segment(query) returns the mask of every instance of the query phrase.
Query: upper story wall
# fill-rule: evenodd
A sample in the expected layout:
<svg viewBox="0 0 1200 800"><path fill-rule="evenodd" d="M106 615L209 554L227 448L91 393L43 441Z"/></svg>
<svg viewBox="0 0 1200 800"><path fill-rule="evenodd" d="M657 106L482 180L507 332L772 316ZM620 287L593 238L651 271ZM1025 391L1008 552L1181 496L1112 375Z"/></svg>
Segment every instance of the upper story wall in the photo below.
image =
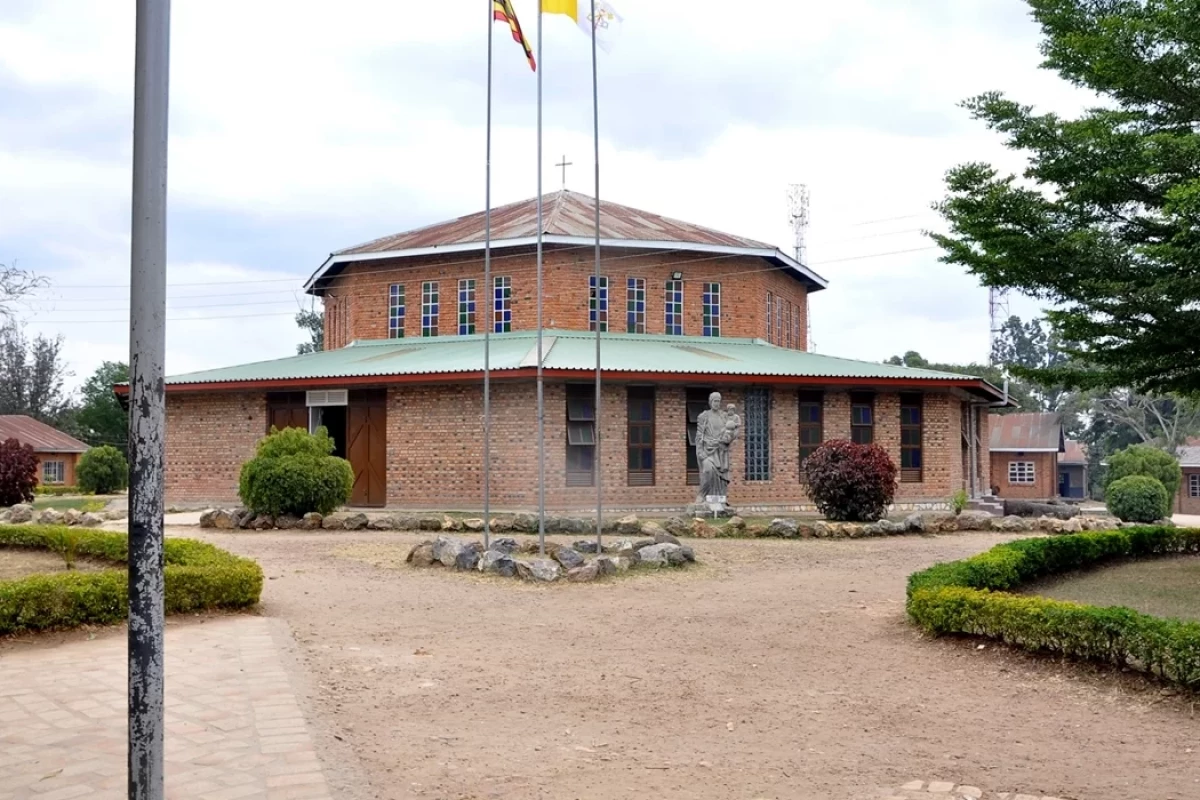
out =
<svg viewBox="0 0 1200 800"><path fill-rule="evenodd" d="M620 332L670 333L762 338L784 347L807 349L807 290L801 282L759 258L619 249L602 250L601 275L607 279L607 331ZM325 341L328 348L342 347L357 339L458 335L469 332L482 333L489 317L491 292L484 288L482 254L451 254L443 257L387 263L367 262L349 265L331 284L325 299ZM595 266L592 248L545 248L543 260L543 326L549 329L590 330L590 288ZM498 305L493 332L504 332L503 319L507 310L508 330L534 330L537 326L536 256L532 249L496 251L492 259L493 281L507 287L508 306ZM720 285L715 312L706 325L706 294L711 284ZM681 296L673 292L672 307L668 310L667 285L676 270L683 275ZM643 304L641 313L635 310L639 298ZM436 298L436 326L432 314ZM629 327L632 310L635 327ZM460 289L466 291L460 304Z"/></svg>

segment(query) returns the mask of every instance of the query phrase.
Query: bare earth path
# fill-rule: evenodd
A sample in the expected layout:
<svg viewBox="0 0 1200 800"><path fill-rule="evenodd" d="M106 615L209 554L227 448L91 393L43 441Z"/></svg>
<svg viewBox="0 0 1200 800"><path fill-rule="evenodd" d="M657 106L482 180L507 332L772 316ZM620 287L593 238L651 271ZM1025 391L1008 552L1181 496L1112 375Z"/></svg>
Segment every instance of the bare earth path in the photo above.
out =
<svg viewBox="0 0 1200 800"><path fill-rule="evenodd" d="M338 753L326 774L362 769L367 796L386 798L576 798L580 800L651 798L875 798L914 780L979 786L989 798L1003 791L1088 800L1200 798L1200 725L1186 697L1173 696L1135 677L1077 669L1001 649L957 641L926 641L903 621L904 577L922 566L982 551L1005 538L992 534L854 541L716 541L695 543L708 567L685 575L636 577L603 584L541 587L406 567L402 561L417 535L361 532L336 534L202 534L206 540L261 561L268 576L262 613L290 623L312 688L310 713Z"/></svg>

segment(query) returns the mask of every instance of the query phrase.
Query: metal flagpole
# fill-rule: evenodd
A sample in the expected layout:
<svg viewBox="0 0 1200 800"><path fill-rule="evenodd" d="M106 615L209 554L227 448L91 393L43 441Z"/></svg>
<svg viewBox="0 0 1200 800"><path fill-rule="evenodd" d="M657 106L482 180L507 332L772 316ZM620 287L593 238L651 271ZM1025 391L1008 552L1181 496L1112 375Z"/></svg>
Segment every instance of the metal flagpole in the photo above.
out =
<svg viewBox="0 0 1200 800"><path fill-rule="evenodd" d="M597 554L602 554L602 506L603 490L601 390L601 322L599 312L599 293L601 280L600 221L601 217L600 198L600 172L598 110L598 90L596 8L595 0L591 0L591 16L592 32L591 41L594 138L595 246L595 279L597 290L597 314L595 348L596 358L595 385L595 458L594 473L596 477L597 500L596 523L596 538Z"/></svg>
<svg viewBox="0 0 1200 800"><path fill-rule="evenodd" d="M487 84L486 117L485 204L484 291L488 293L489 301L487 305L489 312L485 320L484 333L483 406L484 423L483 462L483 538L485 551L490 546L490 439L491 435L490 400L490 335L495 317L495 291L492 286L491 269L491 208L490 204L491 188L493 35L495 17L494 0L486 0L488 9Z"/></svg>
<svg viewBox="0 0 1200 800"><path fill-rule="evenodd" d="M128 584L128 797L132 800L162 800L164 788L164 599L163 550L165 401L166 219L167 192L170 0L137 0L132 172L129 439L132 454L129 497Z"/></svg>
<svg viewBox="0 0 1200 800"><path fill-rule="evenodd" d="M545 436L544 413L543 340L543 194L542 89L542 76L544 71L543 52L543 14L539 2L537 29L537 196L536 266L537 314L537 357L536 378L538 441L538 513L539 554L545 556Z"/></svg>

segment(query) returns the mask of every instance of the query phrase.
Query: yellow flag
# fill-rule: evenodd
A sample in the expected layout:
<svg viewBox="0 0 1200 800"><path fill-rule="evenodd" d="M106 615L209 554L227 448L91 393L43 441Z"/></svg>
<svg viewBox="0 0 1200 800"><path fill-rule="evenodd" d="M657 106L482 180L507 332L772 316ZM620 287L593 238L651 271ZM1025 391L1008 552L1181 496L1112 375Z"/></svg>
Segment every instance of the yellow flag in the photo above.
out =
<svg viewBox="0 0 1200 800"><path fill-rule="evenodd" d="M541 9L543 13L554 14L563 14L578 22L579 18L579 6L580 0L541 0Z"/></svg>
<svg viewBox="0 0 1200 800"><path fill-rule="evenodd" d="M597 45L607 53L611 51L618 35L623 19L608 0L595 0L595 20L591 17L591 0L541 0L541 12L545 14L560 14L571 17L585 34L595 37Z"/></svg>

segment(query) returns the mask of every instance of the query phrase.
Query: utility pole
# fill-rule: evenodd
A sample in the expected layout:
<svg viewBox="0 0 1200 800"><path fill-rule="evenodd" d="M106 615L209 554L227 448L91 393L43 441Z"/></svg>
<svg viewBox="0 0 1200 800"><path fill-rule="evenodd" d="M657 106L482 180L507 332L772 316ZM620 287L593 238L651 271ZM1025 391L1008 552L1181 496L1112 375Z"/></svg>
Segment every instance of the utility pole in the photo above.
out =
<svg viewBox="0 0 1200 800"><path fill-rule="evenodd" d="M128 564L128 794L129 800L162 800L164 793L164 603L163 516L164 512L166 243L170 0L136 0L136 26L132 174L129 437L131 452Z"/></svg>

